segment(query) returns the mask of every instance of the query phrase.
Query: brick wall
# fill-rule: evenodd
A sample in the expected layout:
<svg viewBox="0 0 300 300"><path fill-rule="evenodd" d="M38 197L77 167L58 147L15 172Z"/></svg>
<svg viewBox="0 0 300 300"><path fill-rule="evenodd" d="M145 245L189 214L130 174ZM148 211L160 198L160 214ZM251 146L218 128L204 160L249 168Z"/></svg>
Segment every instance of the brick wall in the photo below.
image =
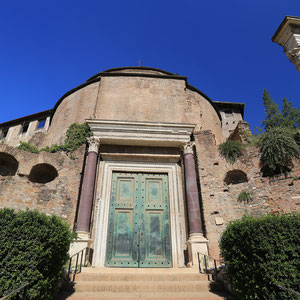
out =
<svg viewBox="0 0 300 300"><path fill-rule="evenodd" d="M5 145L0 145L0 151L12 155L19 163L17 173L13 176L0 176L0 208L6 207L16 209L35 209L48 214L56 214L60 216L73 226L75 216L81 177L81 173L83 164L85 145L78 149L74 154L77 158L73 160L63 153L49 153L43 152L39 154L35 154L27 152ZM48 183L37 183L29 181L29 175L33 166L44 163L49 164L56 168L58 175L54 180Z"/></svg>
<svg viewBox="0 0 300 300"><path fill-rule="evenodd" d="M210 255L217 258L219 254L218 241L227 224L232 220L242 217L245 212L251 215L258 215L266 213L274 213L279 212L286 213L300 211L300 166L299 162L295 161L293 171L286 175L281 175L273 178L261 176L259 163L260 155L257 148L248 148L244 157L232 165L219 156L218 149L214 136L210 131L195 132L195 138L199 177L201 186L201 192L206 231L209 241ZM226 173L231 170L240 170L246 174L248 178L248 182L227 185L224 181ZM249 202L243 201L238 201L238 196L243 190L247 190L252 194L252 198Z"/></svg>

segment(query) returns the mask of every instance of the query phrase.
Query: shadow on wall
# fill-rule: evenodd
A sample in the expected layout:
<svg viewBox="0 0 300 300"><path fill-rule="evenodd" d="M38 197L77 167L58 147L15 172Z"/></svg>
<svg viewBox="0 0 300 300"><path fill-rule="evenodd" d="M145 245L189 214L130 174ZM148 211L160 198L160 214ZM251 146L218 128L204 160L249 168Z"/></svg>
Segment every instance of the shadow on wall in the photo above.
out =
<svg viewBox="0 0 300 300"><path fill-rule="evenodd" d="M232 184L237 184L241 183L248 182L247 174L244 172L240 170L234 169L236 170L231 170L227 172L225 176L224 181L227 185Z"/></svg>
<svg viewBox="0 0 300 300"><path fill-rule="evenodd" d="M3 176L13 176L16 174L18 167L19 163L18 162L12 155L2 152L0 152L0 175Z"/></svg>
<svg viewBox="0 0 300 300"><path fill-rule="evenodd" d="M40 164L34 165L30 172L29 176L29 180L32 182L37 183L47 183L53 181L58 175L56 168L49 164L44 163Z"/></svg>

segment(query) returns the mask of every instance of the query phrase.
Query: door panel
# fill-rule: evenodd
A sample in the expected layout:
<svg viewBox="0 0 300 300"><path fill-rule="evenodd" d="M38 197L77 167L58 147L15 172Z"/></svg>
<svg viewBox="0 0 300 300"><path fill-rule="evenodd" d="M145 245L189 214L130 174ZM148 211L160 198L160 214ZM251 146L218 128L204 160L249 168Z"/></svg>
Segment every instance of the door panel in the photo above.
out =
<svg viewBox="0 0 300 300"><path fill-rule="evenodd" d="M169 213L168 188L168 176L165 174L142 174L142 187L141 191L145 193L145 208L144 212L145 216L144 220L145 220L144 230L145 234L144 243L140 246L145 248L144 255L140 257L140 265L146 267L171 267L171 257L170 236Z"/></svg>
<svg viewBox="0 0 300 300"><path fill-rule="evenodd" d="M168 193L168 178L166 174L123 173L113 173L111 199L107 245L106 260L106 266L125 267L171 267L171 255L170 232L169 216Z"/></svg>
<svg viewBox="0 0 300 300"><path fill-rule="evenodd" d="M112 181L111 202L109 216L107 245L106 258L106 266L122 267L120 266L134 267L138 267L138 254L136 249L137 239L137 233L134 232L134 224L137 223L137 216L135 213L135 187L138 186L138 181L137 177L130 174L113 174Z"/></svg>
<svg viewBox="0 0 300 300"><path fill-rule="evenodd" d="M128 259L132 257L132 248L131 244L132 238L132 227L133 211L119 210L115 210L115 217L114 228L117 228L114 232L114 241L113 256L116 258L126 258Z"/></svg>

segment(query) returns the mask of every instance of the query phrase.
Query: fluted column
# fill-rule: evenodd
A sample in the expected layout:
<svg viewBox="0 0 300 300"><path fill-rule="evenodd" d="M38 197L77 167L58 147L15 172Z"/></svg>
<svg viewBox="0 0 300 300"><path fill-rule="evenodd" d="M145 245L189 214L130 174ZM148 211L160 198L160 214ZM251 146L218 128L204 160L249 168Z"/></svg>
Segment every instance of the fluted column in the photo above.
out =
<svg viewBox="0 0 300 300"><path fill-rule="evenodd" d="M77 232L87 232L89 231L92 208L94 191L94 189L98 156L98 153L100 144L100 140L96 138L92 137L88 139L88 146L89 144L88 152L84 174L81 193L78 213L77 224Z"/></svg>
<svg viewBox="0 0 300 300"><path fill-rule="evenodd" d="M186 195L188 215L189 233L189 237L187 243L188 248L189 260L188 266L197 268L204 256L208 254L208 240L203 236L203 232L200 209L199 196L198 186L197 184L196 167L193 148L194 148L194 142L189 142L183 146L183 154L185 173L185 179ZM199 263L198 257L200 257L200 261Z"/></svg>

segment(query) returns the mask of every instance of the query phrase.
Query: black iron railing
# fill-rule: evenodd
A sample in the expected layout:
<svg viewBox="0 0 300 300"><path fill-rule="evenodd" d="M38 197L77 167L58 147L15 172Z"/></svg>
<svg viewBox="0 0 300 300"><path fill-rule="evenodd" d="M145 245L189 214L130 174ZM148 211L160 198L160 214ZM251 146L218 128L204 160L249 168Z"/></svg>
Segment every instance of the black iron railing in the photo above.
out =
<svg viewBox="0 0 300 300"><path fill-rule="evenodd" d="M72 281L76 280L75 279L76 274L81 272L82 268L82 266L86 266L87 262L87 257L89 253L89 248L87 247L83 249L70 257L68 267L67 280L70 281L72 276ZM76 261L75 264L71 263L75 261ZM80 258L80 263L79 260L79 256ZM72 267L73 265L74 267L74 268Z"/></svg>
<svg viewBox="0 0 300 300"><path fill-rule="evenodd" d="M279 284L274 284L274 285L283 290L287 292L289 292L295 295L300 296L300 293L292 289L288 288L285 287Z"/></svg>
<svg viewBox="0 0 300 300"><path fill-rule="evenodd" d="M34 281L27 283L18 288L1 298L0 299L1 300L10 299L8 298L19 293L21 294L21 299L25 300L27 296L27 292L29 287L37 281L35 279Z"/></svg>
<svg viewBox="0 0 300 300"><path fill-rule="evenodd" d="M214 280L216 280L218 271L219 270L225 267L225 265L222 261L211 257L211 256L198 252L197 254L198 256L198 262L199 272L201 273L210 274L212 275ZM201 266L202 264L202 268Z"/></svg>
<svg viewBox="0 0 300 300"><path fill-rule="evenodd" d="M201 273L210 274L213 276L213 280L218 280L218 271L225 268L225 264L223 261L219 260L213 258L208 255L203 254L199 252L198 253L198 262L199 272ZM276 287L284 291L291 293L295 295L300 296L300 293L290 288L285 287L280 284L274 284Z"/></svg>

